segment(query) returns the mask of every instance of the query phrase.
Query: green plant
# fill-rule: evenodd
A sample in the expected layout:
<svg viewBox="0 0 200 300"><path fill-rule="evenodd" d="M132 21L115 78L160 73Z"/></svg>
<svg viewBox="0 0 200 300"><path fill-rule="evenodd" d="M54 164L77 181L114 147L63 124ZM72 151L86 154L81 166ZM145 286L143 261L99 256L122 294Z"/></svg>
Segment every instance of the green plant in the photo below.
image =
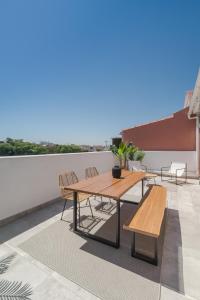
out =
<svg viewBox="0 0 200 300"><path fill-rule="evenodd" d="M120 147L113 146L112 145L111 150L116 157L119 161L120 168L121 167L128 168L127 163L129 159L132 160L134 160L134 153L139 149L136 147L122 142L119 146Z"/></svg>
<svg viewBox="0 0 200 300"><path fill-rule="evenodd" d="M118 160L119 162L120 167L122 167L122 164L125 159L126 155L127 147L127 145L123 143L122 143L118 146L120 147L114 146L116 145L111 146L111 150Z"/></svg>
<svg viewBox="0 0 200 300"><path fill-rule="evenodd" d="M136 161L140 161L140 162L144 159L145 153L141 150L137 150L134 154L134 160Z"/></svg>
<svg viewBox="0 0 200 300"><path fill-rule="evenodd" d="M139 150L137 147L133 146L129 146L128 159L129 160L133 161L136 159L134 157L136 152Z"/></svg>

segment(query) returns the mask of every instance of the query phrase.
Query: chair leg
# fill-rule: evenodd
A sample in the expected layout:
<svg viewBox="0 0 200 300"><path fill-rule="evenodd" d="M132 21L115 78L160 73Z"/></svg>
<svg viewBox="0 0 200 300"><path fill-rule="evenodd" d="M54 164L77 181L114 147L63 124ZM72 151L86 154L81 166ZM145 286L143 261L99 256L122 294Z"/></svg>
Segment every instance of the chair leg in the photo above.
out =
<svg viewBox="0 0 200 300"><path fill-rule="evenodd" d="M63 210L61 216L61 220L62 220L65 209L66 207L67 201L66 199L64 205Z"/></svg>
<svg viewBox="0 0 200 300"><path fill-rule="evenodd" d="M103 199L101 195L100 199L101 197L101 209L103 212Z"/></svg>
<svg viewBox="0 0 200 300"><path fill-rule="evenodd" d="M92 217L94 217L92 210L91 204L89 199L88 197L88 201L91 212Z"/></svg>

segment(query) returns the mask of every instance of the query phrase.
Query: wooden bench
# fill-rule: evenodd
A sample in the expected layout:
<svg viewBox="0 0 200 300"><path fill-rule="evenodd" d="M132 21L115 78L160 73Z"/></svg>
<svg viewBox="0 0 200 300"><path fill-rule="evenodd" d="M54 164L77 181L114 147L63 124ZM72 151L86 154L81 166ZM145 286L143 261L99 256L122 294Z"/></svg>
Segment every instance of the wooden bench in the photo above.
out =
<svg viewBox="0 0 200 300"><path fill-rule="evenodd" d="M131 249L131 256L144 260L153 264L157 265L158 259L157 257L158 239L160 235L162 223L164 218L166 205L166 188L162 186L156 185L151 185L148 191L143 198L138 206L136 211L128 223L123 225L123 228L133 232L133 237ZM155 241L154 248L155 252L154 253L154 258L136 252L135 243L135 234L141 234L141 235L153 237Z"/></svg>

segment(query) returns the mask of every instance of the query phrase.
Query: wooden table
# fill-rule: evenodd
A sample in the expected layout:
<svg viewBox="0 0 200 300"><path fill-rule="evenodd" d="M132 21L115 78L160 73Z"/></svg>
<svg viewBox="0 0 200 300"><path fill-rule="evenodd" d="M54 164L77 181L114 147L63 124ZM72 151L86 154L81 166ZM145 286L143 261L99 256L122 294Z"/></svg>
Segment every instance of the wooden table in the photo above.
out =
<svg viewBox="0 0 200 300"><path fill-rule="evenodd" d="M120 204L123 200L120 199L124 193L125 193L132 187L141 181L142 183L142 197L144 193L144 186L145 172L133 172L135 173L129 171L123 170L121 178L117 179L112 177L112 172L107 172L91 178L80 181L78 183L67 186L67 190L73 191L74 198L73 203L74 208L73 213L73 230L78 233L82 235L93 239L114 247L119 249L120 243ZM84 193L111 198L116 200L117 204L116 227L116 242L111 241L95 235L81 231L77 226L77 193L79 192Z"/></svg>

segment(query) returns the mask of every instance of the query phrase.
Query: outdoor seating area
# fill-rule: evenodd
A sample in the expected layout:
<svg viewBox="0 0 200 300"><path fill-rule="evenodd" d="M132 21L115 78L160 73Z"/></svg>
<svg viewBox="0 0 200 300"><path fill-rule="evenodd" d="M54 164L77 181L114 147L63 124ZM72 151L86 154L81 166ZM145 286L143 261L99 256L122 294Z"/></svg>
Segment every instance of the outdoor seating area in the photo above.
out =
<svg viewBox="0 0 200 300"><path fill-rule="evenodd" d="M158 240L165 213L166 203L166 189L160 185L149 186L144 196L144 180L152 175L141 171L133 172L126 170L122 170L121 178L113 178L111 171L99 175L96 167L90 167L85 170L86 179L79 181L75 173L73 172L69 172L59 176L59 185L61 190L61 194L65 201L63 211L61 217L61 221L66 206L67 200L73 200L73 231L82 235L116 248L120 248L120 234L121 226L120 209L123 202L121 198L129 189L134 187L137 183L141 182L141 200L138 204L132 201L125 201L130 204L139 206L134 215L130 223L128 226L124 225L124 229L129 230L133 232L133 237L131 255L157 265L157 240ZM92 218L94 218L90 202L90 197L93 196L103 198L112 198L116 203L116 226L112 229L115 234L115 240L114 242L86 231L80 230L80 227L85 227L81 223L81 202L85 201L84 206L88 204L91 211ZM155 240L154 258L153 259L141 254L136 254L135 245L135 235L136 233L142 236L152 236Z"/></svg>
<svg viewBox="0 0 200 300"><path fill-rule="evenodd" d="M68 178L68 191L64 188L69 201L59 199L50 205L18 219L0 228L0 259L12 256L5 272L1 275L2 279L17 281L21 280L24 284L28 282L32 291L29 299L46 299L48 293L48 299L103 299L159 299L163 300L176 299L198 299L200 292L197 274L199 262L198 254L199 244L199 236L197 228L199 209L199 196L200 188L197 180L188 179L187 185L175 185L167 181L163 181L157 176L157 184L142 184L145 174L136 172L124 171L122 175L123 179L112 179L111 171L78 181L76 177L74 185ZM84 191L89 197L91 209L87 197L82 201L78 201L78 195ZM76 205L72 195L76 194L77 190L77 215L74 209ZM67 181L64 183L60 176L60 186L65 186ZM81 206L80 216L78 212L78 202ZM101 200L105 210L100 208ZM125 191L119 202L119 196ZM110 203L111 195L114 199ZM119 285L119 278L123 278ZM116 183L110 185L112 180ZM144 195L142 198L142 186ZM24 274L21 278L22 270ZM156 265L156 256L158 260Z"/></svg>
<svg viewBox="0 0 200 300"><path fill-rule="evenodd" d="M200 123L200 67L199 63L200 43L200 30L199 21L200 1L69 1L41 1L1 1L1 73L0 179L0 300L200 300Z"/></svg>

